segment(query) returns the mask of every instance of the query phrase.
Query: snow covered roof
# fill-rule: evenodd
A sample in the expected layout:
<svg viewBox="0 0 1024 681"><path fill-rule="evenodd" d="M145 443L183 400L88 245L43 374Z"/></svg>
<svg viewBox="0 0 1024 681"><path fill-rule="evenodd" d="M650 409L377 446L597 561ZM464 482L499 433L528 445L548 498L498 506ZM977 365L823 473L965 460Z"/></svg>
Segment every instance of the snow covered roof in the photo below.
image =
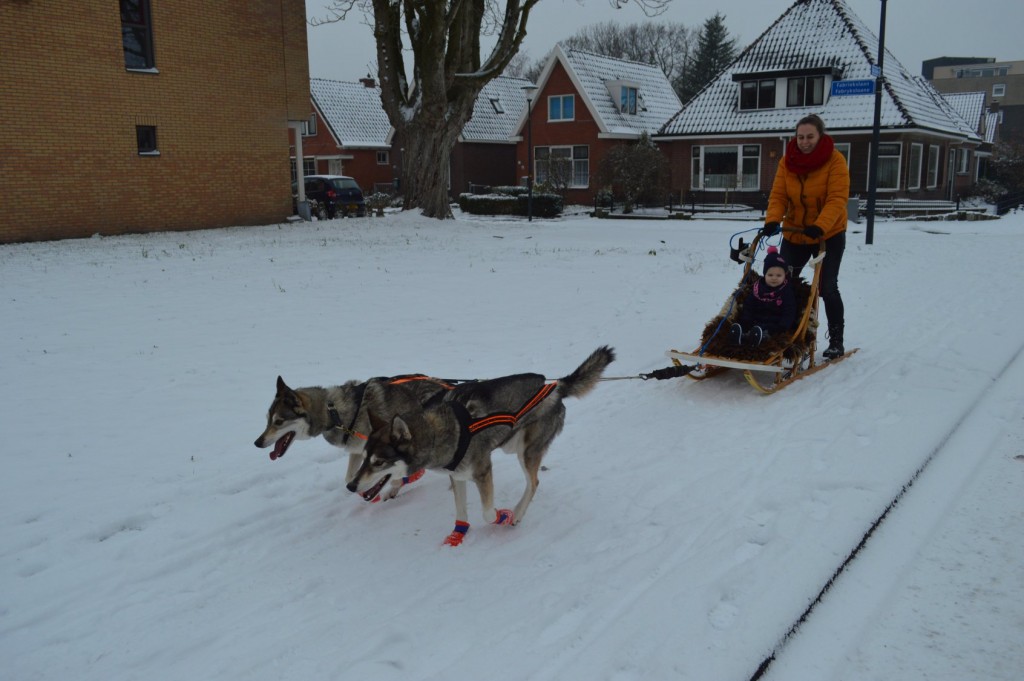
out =
<svg viewBox="0 0 1024 681"><path fill-rule="evenodd" d="M499 76L486 84L478 95L471 118L463 128L460 140L468 142L514 143L513 137L516 133L519 121L524 117L527 101L526 93L522 87L533 84L528 79Z"/></svg>
<svg viewBox="0 0 1024 681"><path fill-rule="evenodd" d="M314 104L329 127L338 144L347 148L386 148L390 147L391 125L381 103L379 86L370 87L361 82L346 82L317 78L310 78L310 93Z"/></svg>
<svg viewBox="0 0 1024 681"><path fill-rule="evenodd" d="M739 110L739 81L746 75L783 77L794 72L826 73L837 80L875 80L870 71L877 62L878 40L874 33L857 17L843 0L798 0L663 127L661 134L669 136L698 136L744 132L778 134L790 131L798 118L810 113L820 113L831 131L871 129L873 123L874 95L826 96L824 106L792 107L751 110ZM912 76L887 49L884 62L881 128L920 128L958 136L977 137L974 127L966 126L931 86L923 78Z"/></svg>
<svg viewBox="0 0 1024 681"><path fill-rule="evenodd" d="M637 138L643 131L654 135L666 120L679 110L681 103L664 73L655 65L619 59L579 50L567 50L558 44L537 83L542 89L557 62L562 64L599 128L601 137ZM637 91L636 113L622 112L620 105L621 87L635 87Z"/></svg>
<svg viewBox="0 0 1024 681"><path fill-rule="evenodd" d="M986 92L944 93L940 94L967 124L972 125L975 131L981 131L983 117L985 113Z"/></svg>

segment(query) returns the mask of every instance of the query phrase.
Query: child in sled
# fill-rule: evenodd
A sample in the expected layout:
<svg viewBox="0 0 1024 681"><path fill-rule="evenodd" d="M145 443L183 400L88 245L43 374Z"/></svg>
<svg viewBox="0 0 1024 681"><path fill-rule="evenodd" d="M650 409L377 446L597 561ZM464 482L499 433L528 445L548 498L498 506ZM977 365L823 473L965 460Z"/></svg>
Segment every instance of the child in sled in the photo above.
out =
<svg viewBox="0 0 1024 681"><path fill-rule="evenodd" d="M730 329L730 339L733 344L758 347L774 334L787 331L793 326L797 314L795 295L790 283L787 265L775 246L768 248L763 267L763 276L756 279L742 306L738 322L733 324Z"/></svg>

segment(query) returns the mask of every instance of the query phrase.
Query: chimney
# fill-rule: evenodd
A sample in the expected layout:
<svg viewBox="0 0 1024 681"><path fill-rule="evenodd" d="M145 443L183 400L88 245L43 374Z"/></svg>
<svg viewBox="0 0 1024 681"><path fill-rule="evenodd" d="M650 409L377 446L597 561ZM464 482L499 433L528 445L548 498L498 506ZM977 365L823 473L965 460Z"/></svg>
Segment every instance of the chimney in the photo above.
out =
<svg viewBox="0 0 1024 681"><path fill-rule="evenodd" d="M370 88L375 88L376 84L374 79L368 74L366 78L361 78L360 81L365 87Z"/></svg>

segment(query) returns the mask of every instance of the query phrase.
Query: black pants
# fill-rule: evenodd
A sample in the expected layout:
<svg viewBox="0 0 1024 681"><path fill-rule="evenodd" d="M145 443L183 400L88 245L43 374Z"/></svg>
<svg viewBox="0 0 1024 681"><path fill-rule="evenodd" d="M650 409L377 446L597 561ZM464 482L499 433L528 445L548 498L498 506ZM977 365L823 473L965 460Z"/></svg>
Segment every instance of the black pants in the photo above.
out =
<svg viewBox="0 0 1024 681"><path fill-rule="evenodd" d="M846 242L846 232L843 231L825 241L826 254L821 266L819 293L823 302L829 327L842 329L844 322L844 307L838 286L838 276ZM780 250L780 255L792 268L792 277L798 277L810 258L818 254L818 244L809 245L795 244L783 239Z"/></svg>

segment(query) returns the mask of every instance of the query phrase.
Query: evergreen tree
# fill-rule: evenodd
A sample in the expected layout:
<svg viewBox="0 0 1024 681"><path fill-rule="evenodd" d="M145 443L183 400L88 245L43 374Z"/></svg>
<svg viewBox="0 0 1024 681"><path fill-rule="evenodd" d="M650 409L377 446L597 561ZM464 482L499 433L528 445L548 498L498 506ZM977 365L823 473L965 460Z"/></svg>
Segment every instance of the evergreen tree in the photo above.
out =
<svg viewBox="0 0 1024 681"><path fill-rule="evenodd" d="M698 36L697 48L690 62L684 72L677 90L682 101L686 103L733 61L736 55L736 38L728 38L728 31L725 25L725 16L717 12L713 17L706 20Z"/></svg>

